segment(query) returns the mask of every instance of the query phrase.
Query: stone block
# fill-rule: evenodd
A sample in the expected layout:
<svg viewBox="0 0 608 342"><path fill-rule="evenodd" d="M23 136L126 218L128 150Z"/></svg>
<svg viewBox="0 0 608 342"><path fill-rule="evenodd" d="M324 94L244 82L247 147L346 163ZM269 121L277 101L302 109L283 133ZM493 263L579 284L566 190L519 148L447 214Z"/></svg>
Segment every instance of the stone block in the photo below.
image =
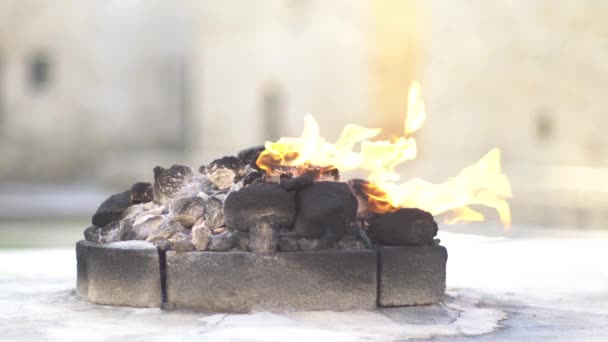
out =
<svg viewBox="0 0 608 342"><path fill-rule="evenodd" d="M97 244L80 241L77 245L78 276L77 285L79 293L87 296L90 301L100 304L140 307L160 307L162 300L160 266L158 252L153 244L143 241L124 241L102 244Z"/></svg>
<svg viewBox="0 0 608 342"><path fill-rule="evenodd" d="M384 246L378 248L379 260L378 305L384 307L417 305L432 304L440 302L444 296L446 285L446 273L447 251L445 247L437 245L430 245L426 246L390 247Z"/></svg>
<svg viewBox="0 0 608 342"><path fill-rule="evenodd" d="M247 312L259 310L284 311L303 310L330 310L375 309L377 300L377 251L367 250L365 251L336 251L294 252L259 254L248 252L209 252L167 253L167 298L170 305L176 308L185 308L219 312Z"/></svg>
<svg viewBox="0 0 608 342"><path fill-rule="evenodd" d="M84 240L80 240L76 245L77 272L77 284L76 289L79 294L86 297L88 296L88 273L87 266L88 250L90 245L93 245L93 243Z"/></svg>

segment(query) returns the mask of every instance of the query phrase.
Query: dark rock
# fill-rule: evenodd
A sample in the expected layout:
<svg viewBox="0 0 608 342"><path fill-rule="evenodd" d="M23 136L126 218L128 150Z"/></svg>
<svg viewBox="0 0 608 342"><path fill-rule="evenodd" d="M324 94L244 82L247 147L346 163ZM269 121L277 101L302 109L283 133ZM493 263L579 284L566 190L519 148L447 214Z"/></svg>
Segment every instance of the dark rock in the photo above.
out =
<svg viewBox="0 0 608 342"><path fill-rule="evenodd" d="M329 247L326 243L319 239L309 238L300 238L298 241L298 246L299 250L307 252L314 251L323 250L321 249L326 249Z"/></svg>
<svg viewBox="0 0 608 342"><path fill-rule="evenodd" d="M298 237L295 235L283 235L279 237L278 244L279 250L282 252L294 252L299 250L298 241Z"/></svg>
<svg viewBox="0 0 608 342"><path fill-rule="evenodd" d="M170 207L170 211L176 221L180 223L183 226L188 228L192 227L197 220L203 216L206 204L204 199L196 196L192 197L180 198L173 201Z"/></svg>
<svg viewBox="0 0 608 342"><path fill-rule="evenodd" d="M211 251L226 251L233 247L234 241L233 237L231 232L226 231L222 233L215 235L211 235L210 242L207 249Z"/></svg>
<svg viewBox="0 0 608 342"><path fill-rule="evenodd" d="M312 184L314 181L314 175L311 173L307 173L301 176L290 178L288 177L280 179L280 183L281 187L287 191L296 191L301 189L307 186Z"/></svg>
<svg viewBox="0 0 608 342"><path fill-rule="evenodd" d="M263 183L264 181L264 173L259 171L253 171L246 174L242 181L244 186L246 186L254 184Z"/></svg>
<svg viewBox="0 0 608 342"><path fill-rule="evenodd" d="M245 174L245 165L239 158L232 156L228 156L212 161L205 169L207 175L215 186L219 189L227 189L231 187L233 183L240 180Z"/></svg>
<svg viewBox="0 0 608 342"><path fill-rule="evenodd" d="M317 182L298 191L296 197L296 205L298 210L294 226L294 232L303 237L317 238L321 238L327 242L332 243L340 239L346 230L348 225L355 220L357 209L357 200L351 192L347 184L339 182Z"/></svg>
<svg viewBox="0 0 608 342"><path fill-rule="evenodd" d="M224 221L223 202L219 197L211 196L206 200L204 208L204 216L205 226L209 228L218 228L224 225Z"/></svg>
<svg viewBox="0 0 608 342"><path fill-rule="evenodd" d="M402 208L393 212L376 215L370 222L368 233L369 237L375 242L383 245L398 246L419 246L433 244L433 238L437 235L438 227L431 214L420 209L406 208Z"/></svg>
<svg viewBox="0 0 608 342"><path fill-rule="evenodd" d="M174 165L167 169L157 166L154 170L154 177L155 181L153 186L154 200L157 204L169 204L176 198L196 196L200 192L204 192L204 187L202 177L194 174L193 170L189 167L180 165Z"/></svg>
<svg viewBox="0 0 608 342"><path fill-rule="evenodd" d="M249 249L250 233L248 232L235 231L232 233L235 244L234 248L240 251L248 251Z"/></svg>
<svg viewBox="0 0 608 342"><path fill-rule="evenodd" d="M169 239L175 234L179 232L188 232L180 223L172 219L168 219L161 223L157 230L149 234L145 241L153 241L159 239Z"/></svg>
<svg viewBox="0 0 608 342"><path fill-rule="evenodd" d="M142 182L138 182L133 185L130 190L131 194L131 204L139 204L151 202L153 199L153 188L151 183Z"/></svg>
<svg viewBox="0 0 608 342"><path fill-rule="evenodd" d="M128 234L126 238L128 240L146 240L149 235L154 232L158 230L160 226L165 220L164 216L156 215L148 215L144 216L141 216L136 219L133 224L133 228Z"/></svg>
<svg viewBox="0 0 608 342"><path fill-rule="evenodd" d="M260 220L250 229L249 244L249 250L253 252L260 253L265 253L276 252L278 245L278 229L272 226L268 221L264 220Z"/></svg>
<svg viewBox="0 0 608 342"><path fill-rule="evenodd" d="M192 242L194 245L196 250L202 251L207 249L207 247L211 239L212 232L209 228L205 226L201 218L192 228Z"/></svg>
<svg viewBox="0 0 608 342"><path fill-rule="evenodd" d="M259 156L265 149L266 148L263 145L257 146L240 151L237 155L237 156L243 163L244 164L249 165L252 167L257 167L256 162Z"/></svg>
<svg viewBox="0 0 608 342"><path fill-rule="evenodd" d="M103 202L94 215L93 214L92 221L93 225L100 227L104 227L113 221L117 221L121 219L124 211L131 206L131 191L125 191L111 196Z"/></svg>
<svg viewBox="0 0 608 342"><path fill-rule="evenodd" d="M224 202L224 213L226 225L231 228L243 231L250 229L258 220L264 219L275 227L286 226L291 226L294 220L295 214L295 203L291 195L285 191L277 184L255 184L229 194Z"/></svg>

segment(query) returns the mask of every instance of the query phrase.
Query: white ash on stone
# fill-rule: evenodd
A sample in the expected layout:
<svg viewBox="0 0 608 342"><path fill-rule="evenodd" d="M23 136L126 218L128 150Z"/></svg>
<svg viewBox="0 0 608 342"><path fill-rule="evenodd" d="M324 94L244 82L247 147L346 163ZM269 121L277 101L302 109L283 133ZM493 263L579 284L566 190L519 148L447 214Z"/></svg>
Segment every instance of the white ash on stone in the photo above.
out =
<svg viewBox="0 0 608 342"><path fill-rule="evenodd" d="M233 156L227 156L216 160L215 160L205 167L201 167L200 172L206 174L214 185L219 189L229 189L233 184L241 179L245 176L245 169L246 165L238 158Z"/></svg>
<svg viewBox="0 0 608 342"><path fill-rule="evenodd" d="M219 228L225 224L224 216L223 203L222 197L225 198L225 195L218 195L216 196L211 196L205 201L203 218L206 226L210 228Z"/></svg>
<svg viewBox="0 0 608 342"><path fill-rule="evenodd" d="M433 217L430 213L419 209L406 208L402 208L392 212L378 215L371 219L368 233L372 241L385 245L400 246L419 246L432 244L438 230L438 226Z"/></svg>
<svg viewBox="0 0 608 342"><path fill-rule="evenodd" d="M234 241L232 233L228 231L223 232L223 233L215 235L211 235L209 244L207 248L208 250L221 252L222 251L227 251L233 247Z"/></svg>
<svg viewBox="0 0 608 342"><path fill-rule="evenodd" d="M160 215L142 215L135 220L132 229L127 236L127 240L146 240L150 234L158 230L161 224L165 221L165 217Z"/></svg>
<svg viewBox="0 0 608 342"><path fill-rule="evenodd" d="M199 219L192 228L192 242L194 245L196 250L202 251L206 250L210 242L211 238L212 232L209 228L204 225L203 219Z"/></svg>
<svg viewBox="0 0 608 342"><path fill-rule="evenodd" d="M167 240L172 244L170 249L179 253L194 251L195 247L191 241L192 237L190 233L182 232L177 232Z"/></svg>
<svg viewBox="0 0 608 342"><path fill-rule="evenodd" d="M175 199L172 203L170 207L170 212L174 219L178 222L183 226L187 228L192 227L197 220L203 216L205 211L206 201L200 197L196 196L192 197L188 197Z"/></svg>
<svg viewBox="0 0 608 342"><path fill-rule="evenodd" d="M291 226L294 220L296 211L295 206L295 202L291 194L282 189L278 184L255 184L229 194L224 202L224 215L226 225L231 228L242 231L247 231L260 220L264 219L276 227L287 227Z"/></svg>
<svg viewBox="0 0 608 342"><path fill-rule="evenodd" d="M159 239L164 239L168 240L170 238L175 234L179 232L188 232L180 223L173 219L168 219L162 222L156 231L150 233L146 240L147 241L153 241Z"/></svg>
<svg viewBox="0 0 608 342"><path fill-rule="evenodd" d="M249 234L249 248L252 252L261 253L266 253L275 252L278 247L278 229L272 225L269 221L265 220L260 220L250 229Z"/></svg>
<svg viewBox="0 0 608 342"><path fill-rule="evenodd" d="M154 170L154 184L153 186L154 200L157 204L162 204L169 205L175 198L190 197L195 196L200 192L209 191L205 187L203 177L197 174L189 167L181 165L174 165L167 169L157 166Z"/></svg>

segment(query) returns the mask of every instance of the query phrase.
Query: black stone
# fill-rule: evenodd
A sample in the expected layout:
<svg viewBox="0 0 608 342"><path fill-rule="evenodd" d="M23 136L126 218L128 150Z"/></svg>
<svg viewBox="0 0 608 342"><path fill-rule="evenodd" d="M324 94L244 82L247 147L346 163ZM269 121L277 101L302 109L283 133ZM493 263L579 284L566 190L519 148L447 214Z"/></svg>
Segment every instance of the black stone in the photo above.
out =
<svg viewBox="0 0 608 342"><path fill-rule="evenodd" d="M167 169L157 166L154 170L154 177L155 181L153 186L154 200L157 204L170 204L175 198L195 196L199 192L204 190L201 178L196 176L190 167L179 165L174 165Z"/></svg>
<svg viewBox="0 0 608 342"><path fill-rule="evenodd" d="M281 187L287 191L296 191L301 189L309 185L311 185L314 181L314 175L311 173L307 173L301 176L291 178L287 177L281 178L280 183Z"/></svg>
<svg viewBox="0 0 608 342"><path fill-rule="evenodd" d="M298 210L294 226L294 232L304 237L317 238L321 238L326 242L331 243L340 239L346 230L348 225L355 220L357 209L357 201L351 192L347 184L339 182L317 182L298 191L296 197L296 203Z"/></svg>
<svg viewBox="0 0 608 342"><path fill-rule="evenodd" d="M431 214L423 210L411 208L402 208L393 212L377 215L370 221L370 225L367 233L373 241L382 245L397 246L419 246L433 244L433 238L437 235L438 227Z"/></svg>
<svg viewBox="0 0 608 342"><path fill-rule="evenodd" d="M264 182L264 173L259 171L253 171L248 173L247 173L245 177L243 179L243 185L246 186L253 184L260 183Z"/></svg>
<svg viewBox="0 0 608 342"><path fill-rule="evenodd" d="M249 165L252 167L257 168L256 162L259 156L265 149L264 145L260 145L243 150L238 153L237 156L244 164Z"/></svg>
<svg viewBox="0 0 608 342"><path fill-rule="evenodd" d="M92 221L93 225L100 227L103 227L109 224L110 222L120 220L122 217L124 211L131 206L131 190L119 193L118 193L111 196L103 202L94 215L93 214Z"/></svg>
<svg viewBox="0 0 608 342"><path fill-rule="evenodd" d="M138 182L133 185L130 190L131 192L131 204L139 204L151 202L153 199L153 187L151 183L142 182Z"/></svg>
<svg viewBox="0 0 608 342"><path fill-rule="evenodd" d="M291 194L285 191L277 184L255 184L244 188L239 191L231 192L224 201L224 213L226 225L231 228L243 231L249 230L257 221L264 219L275 227L289 226L293 223L295 215L295 203Z"/></svg>

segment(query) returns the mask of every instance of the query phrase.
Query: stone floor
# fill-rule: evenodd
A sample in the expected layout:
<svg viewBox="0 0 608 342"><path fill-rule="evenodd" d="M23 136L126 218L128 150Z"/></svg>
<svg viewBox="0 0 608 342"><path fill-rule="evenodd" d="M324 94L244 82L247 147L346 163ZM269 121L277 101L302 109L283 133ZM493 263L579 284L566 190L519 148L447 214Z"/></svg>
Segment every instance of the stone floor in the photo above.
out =
<svg viewBox="0 0 608 342"><path fill-rule="evenodd" d="M156 341L191 340L220 341L396 341L431 338L438 341L523 341L606 341L608 337L608 234L564 232L548 237L525 237L509 238L442 232L440 238L449 251L448 268L448 294L443 304L434 306L387 309L379 311L267 313L259 312L247 315L210 314L190 312L168 312L157 309L122 308L93 305L82 301L74 294L75 278L75 256L72 248L54 248L0 249L0 341L99 341L112 340Z"/></svg>

